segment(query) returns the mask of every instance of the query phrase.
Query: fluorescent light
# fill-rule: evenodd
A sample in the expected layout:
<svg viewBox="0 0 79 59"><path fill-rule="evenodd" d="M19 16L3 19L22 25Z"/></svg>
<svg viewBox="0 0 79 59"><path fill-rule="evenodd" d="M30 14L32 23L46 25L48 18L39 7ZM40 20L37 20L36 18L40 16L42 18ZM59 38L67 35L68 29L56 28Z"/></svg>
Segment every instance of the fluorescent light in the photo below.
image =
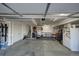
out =
<svg viewBox="0 0 79 59"><path fill-rule="evenodd" d="M70 14L59 14L59 16L68 16Z"/></svg>

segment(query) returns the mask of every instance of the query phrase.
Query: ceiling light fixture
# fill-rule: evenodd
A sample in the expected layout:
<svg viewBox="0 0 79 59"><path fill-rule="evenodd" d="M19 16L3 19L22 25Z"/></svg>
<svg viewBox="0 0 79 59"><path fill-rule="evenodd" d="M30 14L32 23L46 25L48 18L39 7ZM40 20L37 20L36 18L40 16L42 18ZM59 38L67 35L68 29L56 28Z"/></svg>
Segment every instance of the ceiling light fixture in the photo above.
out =
<svg viewBox="0 0 79 59"><path fill-rule="evenodd" d="M70 14L59 14L59 16L68 16Z"/></svg>

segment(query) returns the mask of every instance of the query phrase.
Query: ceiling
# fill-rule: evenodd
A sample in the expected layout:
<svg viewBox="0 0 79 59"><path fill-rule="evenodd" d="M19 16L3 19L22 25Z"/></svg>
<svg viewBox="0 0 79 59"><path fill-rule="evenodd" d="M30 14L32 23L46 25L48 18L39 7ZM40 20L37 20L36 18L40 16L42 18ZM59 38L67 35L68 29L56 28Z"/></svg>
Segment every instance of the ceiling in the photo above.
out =
<svg viewBox="0 0 79 59"><path fill-rule="evenodd" d="M46 6L46 4L38 3L33 4L35 3L7 3L8 7L9 6L18 12L18 13L23 14L41 14L39 13L43 14L45 10ZM0 5L0 13L11 13L13 12L1 4Z"/></svg>
<svg viewBox="0 0 79 59"><path fill-rule="evenodd" d="M5 6L0 3L0 18L4 18L3 17L10 19L25 19L22 21L26 21L28 19L34 19L36 23L40 24L38 23L40 23L41 26L42 23L41 18L45 17L44 16L47 4L48 3L6 3L6 4L18 13L22 15L23 16L19 16L19 15L15 13L11 10ZM53 24L51 23L55 24L53 23L64 20L70 18L67 16L72 16L72 18L77 16L78 18L79 16L79 3L51 3L51 4L48 10L45 22L43 23L49 24Z"/></svg>
<svg viewBox="0 0 79 59"><path fill-rule="evenodd" d="M6 3L6 4L18 12L22 14L44 14L46 7L47 4L45 3ZM48 13L52 14L54 12L79 12L79 8L77 7L79 7L79 3L51 3ZM12 11L6 7L1 4L0 5L0 13L12 13Z"/></svg>

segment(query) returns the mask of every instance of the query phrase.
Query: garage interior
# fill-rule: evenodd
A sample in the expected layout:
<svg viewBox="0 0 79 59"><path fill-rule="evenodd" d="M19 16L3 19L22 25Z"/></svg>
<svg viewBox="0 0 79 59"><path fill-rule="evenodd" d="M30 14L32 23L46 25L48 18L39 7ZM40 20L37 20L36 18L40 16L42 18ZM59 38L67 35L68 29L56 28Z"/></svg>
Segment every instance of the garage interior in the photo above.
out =
<svg viewBox="0 0 79 59"><path fill-rule="evenodd" d="M79 54L79 3L0 3L0 56L78 56Z"/></svg>

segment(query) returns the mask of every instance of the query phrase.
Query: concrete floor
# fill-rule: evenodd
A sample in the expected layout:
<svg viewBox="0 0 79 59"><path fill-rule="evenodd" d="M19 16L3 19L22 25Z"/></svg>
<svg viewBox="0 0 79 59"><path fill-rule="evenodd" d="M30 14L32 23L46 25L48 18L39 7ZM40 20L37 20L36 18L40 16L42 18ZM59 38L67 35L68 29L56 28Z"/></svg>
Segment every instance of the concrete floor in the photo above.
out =
<svg viewBox="0 0 79 59"><path fill-rule="evenodd" d="M12 46L4 51L1 51L1 53L0 51L1 55L8 56L78 56L79 54L79 53L75 53L70 51L62 45L60 44L58 44L60 43L55 40L22 40L16 43Z"/></svg>

